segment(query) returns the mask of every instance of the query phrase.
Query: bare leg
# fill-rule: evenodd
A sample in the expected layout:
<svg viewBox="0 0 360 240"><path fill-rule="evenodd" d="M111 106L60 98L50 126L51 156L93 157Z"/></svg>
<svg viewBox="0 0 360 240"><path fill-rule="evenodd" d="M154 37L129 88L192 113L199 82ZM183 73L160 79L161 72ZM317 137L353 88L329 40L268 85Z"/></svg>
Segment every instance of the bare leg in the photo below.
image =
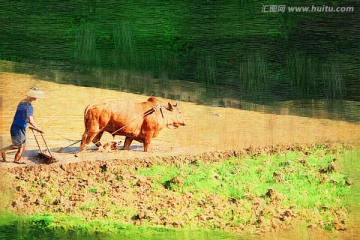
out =
<svg viewBox="0 0 360 240"><path fill-rule="evenodd" d="M130 146L133 140L132 138L126 137L125 140L123 148L123 150L130 150Z"/></svg>
<svg viewBox="0 0 360 240"><path fill-rule="evenodd" d="M4 162L6 162L6 151L1 151L1 155Z"/></svg>
<svg viewBox="0 0 360 240"><path fill-rule="evenodd" d="M20 161L21 157L25 150L25 146L21 146L20 148L19 146L17 153L15 155L14 162L16 163L20 163Z"/></svg>
<svg viewBox="0 0 360 240"><path fill-rule="evenodd" d="M17 149L20 147L13 145L9 145L11 146L8 146L4 148L0 149L1 154L3 161L6 161L6 151Z"/></svg>

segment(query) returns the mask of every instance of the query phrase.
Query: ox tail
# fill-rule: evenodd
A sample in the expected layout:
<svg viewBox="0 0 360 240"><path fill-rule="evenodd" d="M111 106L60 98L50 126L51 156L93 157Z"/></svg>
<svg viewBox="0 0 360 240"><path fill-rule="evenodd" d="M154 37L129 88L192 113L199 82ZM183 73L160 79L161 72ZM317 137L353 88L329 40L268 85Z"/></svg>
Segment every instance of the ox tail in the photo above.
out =
<svg viewBox="0 0 360 240"><path fill-rule="evenodd" d="M85 108L84 113L84 122L85 130L82 136L81 144L80 149L82 151L84 151L86 147L87 144L89 144L88 131L88 119L89 121L88 114L88 110L90 109L90 105L89 105Z"/></svg>
<svg viewBox="0 0 360 240"><path fill-rule="evenodd" d="M84 118L87 116L89 109L95 104L90 104L85 108L84 113Z"/></svg>
<svg viewBox="0 0 360 240"><path fill-rule="evenodd" d="M89 104L85 109L84 112L84 121L86 124L87 117L87 113L90 106Z"/></svg>
<svg viewBox="0 0 360 240"><path fill-rule="evenodd" d="M85 108L84 113L84 121L85 127L89 120L89 111L93 106L95 104L90 104Z"/></svg>
<svg viewBox="0 0 360 240"><path fill-rule="evenodd" d="M99 119L101 115L98 114L94 115L92 111L95 105L96 104L91 104L87 106L84 111L84 120L85 130L88 131L92 132L99 131L99 127L98 122L99 124Z"/></svg>
<svg viewBox="0 0 360 240"><path fill-rule="evenodd" d="M85 132L87 132L88 120L89 122L88 112L90 105L89 105L85 108L84 113L84 120Z"/></svg>
<svg viewBox="0 0 360 240"><path fill-rule="evenodd" d="M86 145L90 143L99 132L99 114L98 116L94 115L92 109L93 111L94 104L91 104L86 107L84 111L84 121L85 129L84 133L82 137L81 144L81 151L84 151L86 147ZM99 137L101 138L101 134Z"/></svg>

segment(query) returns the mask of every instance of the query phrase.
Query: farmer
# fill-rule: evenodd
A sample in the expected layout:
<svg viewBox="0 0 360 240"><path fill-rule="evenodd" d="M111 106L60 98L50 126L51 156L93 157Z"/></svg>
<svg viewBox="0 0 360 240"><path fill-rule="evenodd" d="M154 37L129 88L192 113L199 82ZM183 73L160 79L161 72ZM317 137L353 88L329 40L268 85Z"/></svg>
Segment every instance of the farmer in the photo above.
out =
<svg viewBox="0 0 360 240"><path fill-rule="evenodd" d="M26 140L26 128L28 123L38 131L42 132L35 121L33 117L33 106L30 104L34 101L39 98L47 98L46 94L42 91L36 88L30 88L26 95L27 97L21 101L18 105L10 131L12 140L12 145L1 149L1 156L6 163L6 150L12 150L17 149L17 153L15 154L14 163L21 164L26 164L20 161L21 157L25 150Z"/></svg>

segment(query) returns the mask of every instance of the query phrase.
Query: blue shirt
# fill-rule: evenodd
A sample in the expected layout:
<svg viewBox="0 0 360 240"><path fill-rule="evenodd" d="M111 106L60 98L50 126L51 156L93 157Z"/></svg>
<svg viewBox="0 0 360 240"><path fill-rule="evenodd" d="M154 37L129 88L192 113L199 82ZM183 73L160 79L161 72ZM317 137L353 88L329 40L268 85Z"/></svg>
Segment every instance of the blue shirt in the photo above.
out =
<svg viewBox="0 0 360 240"><path fill-rule="evenodd" d="M15 125L22 128L26 128L29 120L28 121L28 117L33 115L33 108L30 102L23 101L19 103L14 117L13 124L14 125Z"/></svg>

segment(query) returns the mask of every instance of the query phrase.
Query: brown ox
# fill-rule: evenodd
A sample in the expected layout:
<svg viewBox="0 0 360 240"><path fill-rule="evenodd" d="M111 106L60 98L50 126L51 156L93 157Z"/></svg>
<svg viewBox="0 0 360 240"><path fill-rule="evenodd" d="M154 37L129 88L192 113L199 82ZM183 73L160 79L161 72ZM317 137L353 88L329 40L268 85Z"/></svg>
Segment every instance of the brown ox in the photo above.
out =
<svg viewBox="0 0 360 240"><path fill-rule="evenodd" d="M100 140L104 131L108 132L114 136L117 135L126 136L123 149L129 150L133 140L135 140L143 143L145 153L147 150L152 138L156 137L161 129L167 126L176 128L180 126L185 126L185 120L177 104L173 105L169 102L166 106L162 105L158 99L151 97L145 102L138 103L128 102L103 102L90 105L85 109L84 117L85 129L81 142L81 151L84 151L86 147L91 141L97 146L101 146Z"/></svg>

